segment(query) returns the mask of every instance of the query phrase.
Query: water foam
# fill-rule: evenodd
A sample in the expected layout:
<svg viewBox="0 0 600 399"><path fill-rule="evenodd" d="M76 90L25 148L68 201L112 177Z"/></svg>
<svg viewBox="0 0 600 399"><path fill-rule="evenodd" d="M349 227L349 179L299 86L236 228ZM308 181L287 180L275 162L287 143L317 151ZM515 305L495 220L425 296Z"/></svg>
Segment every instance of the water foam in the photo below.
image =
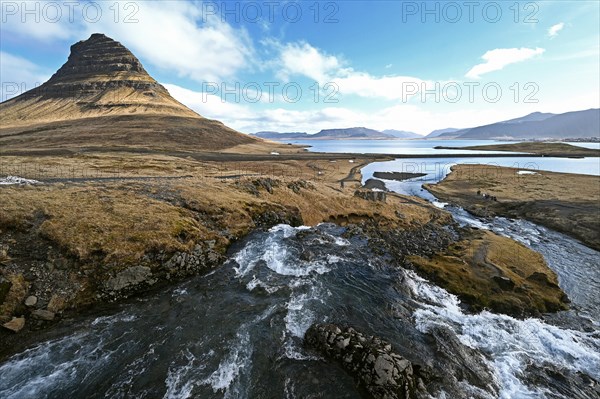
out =
<svg viewBox="0 0 600 399"><path fill-rule="evenodd" d="M592 333L571 330L549 325L538 319L517 320L509 316L490 313L486 311L472 315L463 313L458 298L439 287L433 285L409 271L407 282L414 295L423 302L423 308L415 311L414 316L417 329L427 333L431 328L441 325L451 328L463 344L480 350L490 356L491 369L495 370L496 376L501 385L501 398L543 397L543 389L528 387L522 378L529 363L541 364L548 363L562 369L567 369L573 372L583 372L597 379L600 375L600 340Z"/></svg>

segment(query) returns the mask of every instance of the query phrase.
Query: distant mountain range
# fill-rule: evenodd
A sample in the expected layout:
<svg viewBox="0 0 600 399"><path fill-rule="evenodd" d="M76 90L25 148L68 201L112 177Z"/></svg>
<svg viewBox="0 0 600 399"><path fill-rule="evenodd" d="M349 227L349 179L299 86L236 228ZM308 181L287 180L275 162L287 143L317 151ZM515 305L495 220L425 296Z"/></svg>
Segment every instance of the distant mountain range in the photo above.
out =
<svg viewBox="0 0 600 399"><path fill-rule="evenodd" d="M271 131L262 131L250 135L257 137L270 140L332 140L349 139L353 140L378 139L405 139L420 138L424 137L416 133L396 130L389 130L379 131L362 127L353 127L355 128L333 129L325 129L315 134L310 134L303 132L294 132L282 133Z"/></svg>
<svg viewBox="0 0 600 399"><path fill-rule="evenodd" d="M537 112L518 118L466 129L445 129L432 132L425 138L450 139L474 139L485 140L504 139L531 140L581 138L600 137L600 109L589 109L589 110L569 112L561 114L543 113Z"/></svg>
<svg viewBox="0 0 600 399"><path fill-rule="evenodd" d="M340 129L325 129L315 134L311 134L304 132L294 132L282 133L271 131L262 131L250 135L264 139L284 141L295 140L332 140L349 139L353 140L368 139L466 139L489 140L552 140L600 138L600 109L590 109L559 114L535 112L521 117L481 126L460 129L456 128L450 128L435 130L424 137L414 132L390 129L381 131L360 127Z"/></svg>
<svg viewBox="0 0 600 399"><path fill-rule="evenodd" d="M432 132L425 136L425 138L435 138L440 136L446 133L453 133L462 129L451 128L447 128L445 129L440 129L432 131Z"/></svg>
<svg viewBox="0 0 600 399"><path fill-rule="evenodd" d="M382 133L393 136L397 138L408 139L414 139L417 138L422 140L423 136L413 132L389 129L387 130L383 130Z"/></svg>

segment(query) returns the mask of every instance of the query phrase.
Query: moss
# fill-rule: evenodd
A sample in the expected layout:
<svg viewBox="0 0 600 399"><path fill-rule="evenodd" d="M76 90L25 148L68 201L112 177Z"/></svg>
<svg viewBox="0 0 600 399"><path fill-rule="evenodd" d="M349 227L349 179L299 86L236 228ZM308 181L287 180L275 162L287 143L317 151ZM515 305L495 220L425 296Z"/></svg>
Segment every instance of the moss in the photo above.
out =
<svg viewBox="0 0 600 399"><path fill-rule="evenodd" d="M487 231L470 231L463 233L462 241L450 245L444 250L429 258L411 256L407 258L419 273L435 282L457 296L475 311L487 308L495 312L521 317L567 309L565 293L558 287L556 274L549 268L540 254L511 239L499 236Z"/></svg>

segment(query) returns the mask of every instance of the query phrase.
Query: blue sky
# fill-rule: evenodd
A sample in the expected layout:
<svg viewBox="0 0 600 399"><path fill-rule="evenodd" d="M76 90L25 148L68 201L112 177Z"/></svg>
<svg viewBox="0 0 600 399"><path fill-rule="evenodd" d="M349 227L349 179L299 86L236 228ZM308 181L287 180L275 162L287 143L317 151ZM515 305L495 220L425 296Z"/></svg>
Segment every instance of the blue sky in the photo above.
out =
<svg viewBox="0 0 600 399"><path fill-rule="evenodd" d="M148 71L179 100L206 117L217 119L243 132L266 130L316 132L324 128L362 126L378 129L409 130L424 134L437 128L473 126L521 116L534 111L561 112L599 107L600 33L600 1L447 2L368 1L246 1L242 2L126 1L73 2L70 6L60 1L15 2L2 0L1 53L2 99L43 82L67 60L70 45L99 31L123 43L140 59Z"/></svg>

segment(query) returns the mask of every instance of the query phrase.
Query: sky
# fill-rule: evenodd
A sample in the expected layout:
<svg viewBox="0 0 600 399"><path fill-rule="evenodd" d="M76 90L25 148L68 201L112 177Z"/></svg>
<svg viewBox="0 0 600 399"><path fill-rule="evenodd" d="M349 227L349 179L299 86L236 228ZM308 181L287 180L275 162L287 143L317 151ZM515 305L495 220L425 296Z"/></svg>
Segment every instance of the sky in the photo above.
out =
<svg viewBox="0 0 600 399"><path fill-rule="evenodd" d="M600 1L347 1L95 1L1 1L0 49L0 69L2 101L42 84L67 60L70 45L98 31L124 44L140 59L146 70L178 100L207 118L219 120L240 131L318 132L322 129L362 126L378 130L393 129L426 134L435 129L469 127L520 117L535 111L559 113L600 107Z"/></svg>

